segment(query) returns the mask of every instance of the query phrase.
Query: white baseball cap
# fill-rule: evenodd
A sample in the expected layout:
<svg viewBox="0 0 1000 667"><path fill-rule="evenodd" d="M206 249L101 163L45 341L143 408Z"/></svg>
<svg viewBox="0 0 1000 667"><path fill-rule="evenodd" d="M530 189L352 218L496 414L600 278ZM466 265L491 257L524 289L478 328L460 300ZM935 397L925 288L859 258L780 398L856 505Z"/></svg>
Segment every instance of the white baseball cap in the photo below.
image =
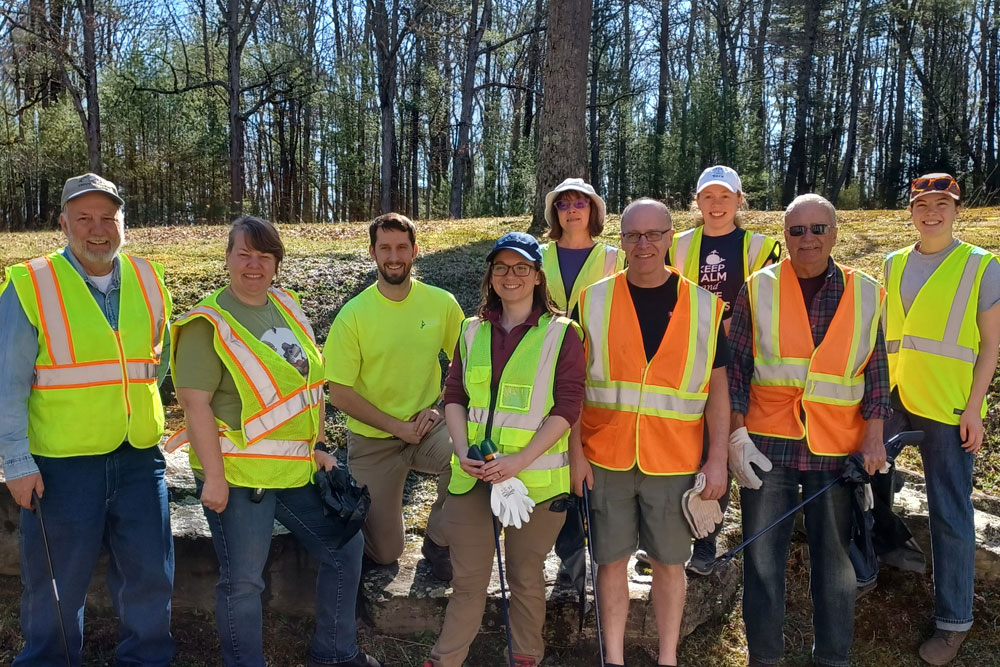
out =
<svg viewBox="0 0 1000 667"><path fill-rule="evenodd" d="M721 165L717 165L708 168L703 171L698 180L696 194L699 193L707 187L713 185L722 185L732 192L737 193L742 191L742 186L740 178L736 171L729 167Z"/></svg>

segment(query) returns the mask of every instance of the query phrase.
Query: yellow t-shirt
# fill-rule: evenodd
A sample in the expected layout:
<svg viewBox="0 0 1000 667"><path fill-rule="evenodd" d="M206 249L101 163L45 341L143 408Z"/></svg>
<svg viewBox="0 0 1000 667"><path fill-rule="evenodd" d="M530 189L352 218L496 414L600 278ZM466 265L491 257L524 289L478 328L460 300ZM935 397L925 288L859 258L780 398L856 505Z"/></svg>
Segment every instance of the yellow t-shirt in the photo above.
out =
<svg viewBox="0 0 1000 667"><path fill-rule="evenodd" d="M323 350L326 380L350 387L380 410L398 419L406 421L423 409L435 403L441 392L441 369L438 355L443 350L450 360L454 351L464 315L453 295L447 291L413 280L410 292L403 301L395 302L384 297L374 283L344 305L333 322ZM349 416L347 425L352 432L365 437L388 438L393 436Z"/></svg>

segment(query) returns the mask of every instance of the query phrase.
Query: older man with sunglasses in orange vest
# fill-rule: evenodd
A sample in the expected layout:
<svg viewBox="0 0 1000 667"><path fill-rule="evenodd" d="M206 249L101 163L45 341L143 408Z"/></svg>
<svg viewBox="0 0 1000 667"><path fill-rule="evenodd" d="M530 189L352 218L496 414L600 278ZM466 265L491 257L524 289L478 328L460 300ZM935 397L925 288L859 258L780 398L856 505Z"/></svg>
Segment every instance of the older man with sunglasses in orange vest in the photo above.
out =
<svg viewBox="0 0 1000 667"><path fill-rule="evenodd" d="M165 461L159 446L165 422L158 386L166 370L167 325L172 307L160 264L120 253L124 237L123 201L113 183L93 173L68 179L63 190L60 223L69 243L63 250L10 267L0 289L0 450L8 489L21 509L20 519L22 599L21 623L25 644L13 665L80 665L86 592L103 545L109 551L107 583L120 625L117 665L169 665L175 650L169 630L174 559L165 481ZM46 549L51 556L52 578L46 559Z"/></svg>
<svg viewBox="0 0 1000 667"><path fill-rule="evenodd" d="M592 489L594 545L606 665L624 665L624 638L629 602L626 565L637 546L647 552L653 572L652 594L659 640L658 665L675 665L686 586L684 567L691 555L692 534L682 509L682 499L701 483L700 499L713 502L725 493L729 407L725 366L728 354L721 326L723 302L664 263L673 232L669 209L659 201L639 198L622 212L622 245L628 258L628 269L585 288L580 299L580 321L586 332L587 374L580 438L570 437L571 476L574 492L581 495L583 483ZM705 465L701 465L706 422L710 450Z"/></svg>
<svg viewBox="0 0 1000 667"><path fill-rule="evenodd" d="M873 277L836 263L830 256L838 234L834 205L818 195L808 194L793 199L784 213L784 235L790 258L752 274L737 296L729 333L731 353L729 372L733 432L730 439L729 466L740 483L743 536L754 536L799 502L800 495L807 497L841 475L847 455L860 451L870 474L885 463L882 426L889 413L888 371L885 344L879 322L885 293ZM804 507L809 548L814 637L812 656L815 665L848 666L853 633L856 581L848 550L852 530L850 487L838 484ZM790 518L749 545L745 551L743 609L750 665L776 665L782 658L786 563L794 521ZM747 463L752 460L763 462L759 477Z"/></svg>

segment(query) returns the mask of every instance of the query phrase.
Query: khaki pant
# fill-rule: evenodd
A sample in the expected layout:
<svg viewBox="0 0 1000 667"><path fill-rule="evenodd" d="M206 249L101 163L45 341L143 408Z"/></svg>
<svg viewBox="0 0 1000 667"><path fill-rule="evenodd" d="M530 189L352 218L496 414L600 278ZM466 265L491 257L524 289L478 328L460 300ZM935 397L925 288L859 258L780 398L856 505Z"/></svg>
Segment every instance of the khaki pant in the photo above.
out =
<svg viewBox="0 0 1000 667"><path fill-rule="evenodd" d="M381 439L364 437L350 432L348 438L348 465L351 473L359 485L367 485L371 496L371 506L363 530L365 541L365 553L378 564L391 564L399 558L404 548L404 526L402 512L402 503L405 480L410 470L438 475L438 493L427 520L426 535L438 545L448 546L447 534L443 523L442 510L450 478L450 458L454 450L446 425L443 421L426 434L418 445L410 445L396 438Z"/></svg>
<svg viewBox="0 0 1000 667"><path fill-rule="evenodd" d="M449 495L445 503L453 571L452 588L441 633L431 653L431 663L436 667L461 667L480 628L487 598L487 592L495 562L495 551L489 485L478 482L471 491L463 495ZM542 632L546 612L544 562L565 520L565 512L550 512L551 500L536 505L528 523L517 529L510 527L504 529L504 572L510 595L510 616L514 654L534 657L539 662L544 655Z"/></svg>

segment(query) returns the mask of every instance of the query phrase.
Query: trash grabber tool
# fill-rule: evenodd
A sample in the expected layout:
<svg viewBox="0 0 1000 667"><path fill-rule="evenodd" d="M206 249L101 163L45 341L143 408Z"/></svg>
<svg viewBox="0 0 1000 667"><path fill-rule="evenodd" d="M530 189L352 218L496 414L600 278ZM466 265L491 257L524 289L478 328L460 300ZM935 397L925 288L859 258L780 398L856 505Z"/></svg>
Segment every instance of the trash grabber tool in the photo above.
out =
<svg viewBox="0 0 1000 667"><path fill-rule="evenodd" d="M500 540L500 531L498 519L490 510L490 514L492 521L496 557L502 600L502 609L504 618L509 667L515 667L512 643L512 636L509 607L506 588L502 559ZM468 454L469 459L482 461L491 460L497 450L490 440L484 440L484 444L488 444L489 451L486 458L480 448L474 445L469 447Z"/></svg>
<svg viewBox="0 0 1000 667"><path fill-rule="evenodd" d="M799 510L841 482L845 480L845 476L838 476L822 488L792 508L754 535L744 540L735 547L715 558L713 562L713 567L724 566L731 562L736 555L746 547L793 515ZM924 431L905 431L894 436L884 444L887 456L886 463L892 463L906 445L920 443L924 438ZM863 464L860 469L863 471Z"/></svg>
<svg viewBox="0 0 1000 667"><path fill-rule="evenodd" d="M605 665L598 589L596 575L597 565L595 560L591 525L590 520L590 506L589 491L585 480L582 486L582 504L581 511L584 528L584 540L590 562L590 574L594 598L595 624L596 624L598 645L601 667Z"/></svg>
<svg viewBox="0 0 1000 667"><path fill-rule="evenodd" d="M51 557L51 554L44 522L40 499L36 492L32 490L32 507L39 523L48 570L50 577L51 585L59 628L62 647L65 660L67 667L71 667L71 661L61 609L61 605Z"/></svg>

